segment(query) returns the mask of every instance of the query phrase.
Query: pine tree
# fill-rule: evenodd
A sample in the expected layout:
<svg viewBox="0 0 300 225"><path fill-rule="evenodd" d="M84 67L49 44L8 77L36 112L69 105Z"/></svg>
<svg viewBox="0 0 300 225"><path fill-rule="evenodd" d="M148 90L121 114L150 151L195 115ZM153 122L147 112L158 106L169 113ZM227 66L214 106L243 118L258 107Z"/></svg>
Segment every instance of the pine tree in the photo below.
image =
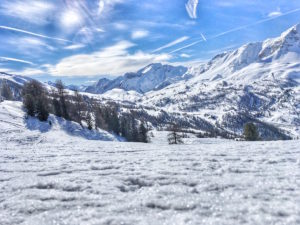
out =
<svg viewBox="0 0 300 225"><path fill-rule="evenodd" d="M62 114L60 105L59 101L55 98L53 98L52 103L54 111L54 114L59 117L62 117Z"/></svg>
<svg viewBox="0 0 300 225"><path fill-rule="evenodd" d="M60 105L61 109L62 117L69 121L70 118L67 103L66 98L65 87L62 81L61 80L57 80L55 84L55 85L57 89L59 100Z"/></svg>
<svg viewBox="0 0 300 225"><path fill-rule="evenodd" d="M4 96L4 99L9 100L13 100L13 94L11 90L6 81L2 80L2 85L0 91L1 91L0 94L3 98Z"/></svg>
<svg viewBox="0 0 300 225"><path fill-rule="evenodd" d="M25 110L26 108L27 114L28 115L34 117L35 115L35 105L34 100L32 96L33 95L27 94L23 97L23 103Z"/></svg>
<svg viewBox="0 0 300 225"><path fill-rule="evenodd" d="M146 128L144 124L144 122L142 122L139 127L139 132L138 130L139 135L138 136L138 140L139 142L148 143L149 141L149 137L147 135L148 130Z"/></svg>
<svg viewBox="0 0 300 225"><path fill-rule="evenodd" d="M95 125L96 129L99 128L104 130L108 130L108 126L104 118L103 111L99 105L97 104L95 104L93 108L95 119Z"/></svg>
<svg viewBox="0 0 300 225"><path fill-rule="evenodd" d="M40 97L37 101L36 109L37 113L37 116L40 121L47 121L47 120L49 116L48 104L45 97Z"/></svg>
<svg viewBox="0 0 300 225"><path fill-rule="evenodd" d="M82 95L79 94L78 90L75 90L74 92L74 96L73 101L74 99L74 105L73 116L74 120L80 124L81 125L82 125L81 120L82 122L83 116L83 112L85 109L86 108L84 103Z"/></svg>
<svg viewBox="0 0 300 225"><path fill-rule="evenodd" d="M244 130L244 134L245 140L250 141L258 141L259 139L259 134L256 126L254 125L256 124L251 123L247 123L246 125L245 123Z"/></svg>
<svg viewBox="0 0 300 225"><path fill-rule="evenodd" d="M86 116L86 122L89 130L92 130L93 126L91 114L89 111Z"/></svg>

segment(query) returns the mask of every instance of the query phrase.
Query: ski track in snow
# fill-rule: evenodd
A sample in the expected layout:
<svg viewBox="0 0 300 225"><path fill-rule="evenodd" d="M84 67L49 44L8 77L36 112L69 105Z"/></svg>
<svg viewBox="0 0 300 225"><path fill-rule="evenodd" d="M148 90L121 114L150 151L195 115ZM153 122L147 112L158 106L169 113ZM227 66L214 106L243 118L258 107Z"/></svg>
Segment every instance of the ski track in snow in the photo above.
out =
<svg viewBox="0 0 300 225"><path fill-rule="evenodd" d="M170 146L165 143L167 133L161 132L155 133L156 137L151 144L94 141L64 134L58 130L43 133L35 130L24 130L21 111L10 102L0 104L6 111L0 111L0 225L20 224L29 225L76 224L221 224L300 224L300 141L259 142L255 143L239 142L216 139L188 139L186 145Z"/></svg>

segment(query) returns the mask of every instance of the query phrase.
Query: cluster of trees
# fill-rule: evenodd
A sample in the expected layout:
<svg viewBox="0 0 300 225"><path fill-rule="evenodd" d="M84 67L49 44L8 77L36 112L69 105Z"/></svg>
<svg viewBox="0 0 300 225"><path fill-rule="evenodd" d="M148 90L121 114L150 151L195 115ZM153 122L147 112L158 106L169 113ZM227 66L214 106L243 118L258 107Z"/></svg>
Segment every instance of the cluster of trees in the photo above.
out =
<svg viewBox="0 0 300 225"><path fill-rule="evenodd" d="M23 90L23 104L29 116L37 117L40 121L47 121L50 113L70 121L74 121L80 124L82 127L84 122L90 130L99 128L124 137L127 141L134 142L149 142L148 131L144 122L138 121L131 113L123 114L120 113L120 108L115 103L105 104L101 104L96 100L83 96L77 91L71 94L65 88L64 84L60 80L56 81L55 88L49 91L40 83L38 81L32 80L24 85Z"/></svg>
<svg viewBox="0 0 300 225"><path fill-rule="evenodd" d="M47 92L43 86L38 81L32 80L24 85L23 90L23 104L26 109L29 116L36 116L39 120L43 121L47 121L49 114L49 108Z"/></svg>

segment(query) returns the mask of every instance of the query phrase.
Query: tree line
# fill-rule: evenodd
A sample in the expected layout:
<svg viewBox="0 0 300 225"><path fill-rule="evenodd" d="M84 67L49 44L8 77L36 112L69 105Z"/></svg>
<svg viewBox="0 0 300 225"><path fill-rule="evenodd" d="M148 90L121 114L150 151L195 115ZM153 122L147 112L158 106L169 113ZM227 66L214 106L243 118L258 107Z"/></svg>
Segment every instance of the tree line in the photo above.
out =
<svg viewBox="0 0 300 225"><path fill-rule="evenodd" d="M24 84L22 93L23 99L23 104L28 116L36 117L41 121L47 121L50 113L62 118L79 123L82 127L86 125L88 129L102 129L123 137L130 142L142 142L146 143L149 142L149 138L147 134L149 130L145 122L137 120L130 112L126 113L121 113L118 105L114 103L106 104L102 104L95 100L82 95L76 90L71 92L65 88L65 86L61 80L57 80L53 89L49 90L42 84L35 80L33 80Z"/></svg>

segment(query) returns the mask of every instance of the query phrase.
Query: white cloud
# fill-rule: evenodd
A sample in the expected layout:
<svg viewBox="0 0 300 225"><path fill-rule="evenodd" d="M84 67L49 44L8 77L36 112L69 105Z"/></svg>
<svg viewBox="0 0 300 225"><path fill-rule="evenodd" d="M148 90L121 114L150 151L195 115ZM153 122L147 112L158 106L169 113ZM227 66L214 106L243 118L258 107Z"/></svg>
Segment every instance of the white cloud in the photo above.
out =
<svg viewBox="0 0 300 225"><path fill-rule="evenodd" d="M150 33L146 30L137 30L133 31L131 36L133 40L134 39L140 39L148 36L149 34Z"/></svg>
<svg viewBox="0 0 300 225"><path fill-rule="evenodd" d="M165 45L154 50L153 53L157 52L162 50L176 45L189 39L189 37L187 36L183 36L183 37L176 39L176 40L169 43Z"/></svg>
<svg viewBox="0 0 300 225"><path fill-rule="evenodd" d="M133 43L126 41L120 41L114 45L103 49L99 51L89 54L81 54L75 55L62 59L58 64L54 65L48 65L44 67L48 69L48 73L54 76L83 76L110 75L114 76L121 75L128 72L136 71L142 67L154 62L165 62L171 59L171 55L167 54L150 54L140 51L133 53L129 53L129 49L135 45Z"/></svg>
<svg viewBox="0 0 300 225"><path fill-rule="evenodd" d="M75 50L80 49L85 47L85 45L83 44L73 44L75 45L71 45L64 47L64 49L69 50Z"/></svg>
<svg viewBox="0 0 300 225"><path fill-rule="evenodd" d="M64 39L53 37L48 36L32 32L25 30L12 27L4 26L0 26L0 29L8 30L17 32L30 35L43 38L48 39L50 39L60 41L67 42L71 42L71 41Z"/></svg>
<svg viewBox="0 0 300 225"><path fill-rule="evenodd" d="M197 9L199 1L200 0L188 0L188 2L186 4L186 9L190 18L195 19L197 18Z"/></svg>
<svg viewBox="0 0 300 225"><path fill-rule="evenodd" d="M0 57L0 61L5 62L16 62L25 64L34 65L34 63L32 63L32 62L20 59L7 57Z"/></svg>
<svg viewBox="0 0 300 225"><path fill-rule="evenodd" d="M179 56L182 58L190 58L191 56L187 54L184 53Z"/></svg>
<svg viewBox="0 0 300 225"><path fill-rule="evenodd" d="M50 18L54 15L55 7L55 6L48 1L44 1L28 0L27 1L21 0L2 0L1 3L0 10L1 14L4 14L8 16L13 17L19 18L25 21L30 23L42 25L46 24L50 22Z"/></svg>
<svg viewBox="0 0 300 225"><path fill-rule="evenodd" d="M281 13L280 9L276 10L278 11L270 12L268 15L268 17L277 17L282 15L282 11Z"/></svg>

